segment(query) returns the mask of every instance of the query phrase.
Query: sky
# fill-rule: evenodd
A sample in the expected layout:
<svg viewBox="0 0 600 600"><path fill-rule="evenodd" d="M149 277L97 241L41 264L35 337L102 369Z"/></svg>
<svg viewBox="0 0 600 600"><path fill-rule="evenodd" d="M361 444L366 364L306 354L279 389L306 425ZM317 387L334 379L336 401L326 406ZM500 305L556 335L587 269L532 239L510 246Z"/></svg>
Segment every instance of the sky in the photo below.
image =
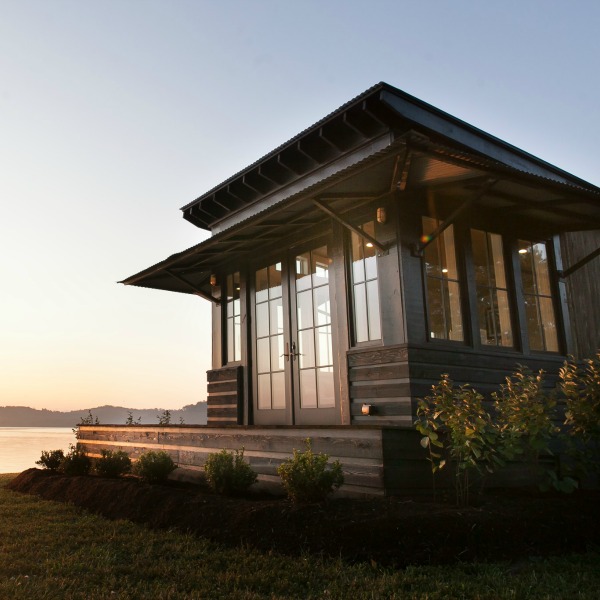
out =
<svg viewBox="0 0 600 600"><path fill-rule="evenodd" d="M124 286L117 282L207 238L209 234L184 220L179 209L377 82L384 81L592 183L600 185L598 140L600 136L600 3L590 1L374 0L195 0L0 0L0 404L69 410L112 404L136 408L179 408L206 398L206 372L211 366L209 303L195 296Z"/></svg>

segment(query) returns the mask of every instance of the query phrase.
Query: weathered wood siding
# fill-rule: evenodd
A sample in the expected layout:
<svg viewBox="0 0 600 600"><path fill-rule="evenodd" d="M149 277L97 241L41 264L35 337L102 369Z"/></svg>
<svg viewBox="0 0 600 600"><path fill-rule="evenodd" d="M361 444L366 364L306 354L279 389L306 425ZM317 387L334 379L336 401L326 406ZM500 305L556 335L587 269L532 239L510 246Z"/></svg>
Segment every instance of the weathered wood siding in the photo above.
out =
<svg viewBox="0 0 600 600"><path fill-rule="evenodd" d="M292 456L294 449L304 450L306 438L311 438L313 451L327 453L332 460L340 460L344 468L345 483L341 492L348 494L380 495L384 493L383 436L381 428L319 427L249 427L239 426L221 427L199 426L142 426L86 425L80 427L79 442L85 451L93 457L99 457L101 449L124 450L134 459L147 450L166 450L179 466L180 475L191 478L202 477L204 463L209 455L222 449L234 450L244 448L244 456L259 475L259 479L262 483L279 485L278 466L286 459Z"/></svg>
<svg viewBox="0 0 600 600"><path fill-rule="evenodd" d="M571 331L573 342L573 352L579 358L585 358L593 356L600 348L600 257L597 257L566 278L567 288L567 295L571 325ZM561 241L563 264L565 270L600 247L600 231L589 231L565 234L561 236Z"/></svg>
<svg viewBox="0 0 600 600"><path fill-rule="evenodd" d="M243 368L239 366L211 370L207 372L208 391L207 398L207 422L209 426L232 425L243 423Z"/></svg>

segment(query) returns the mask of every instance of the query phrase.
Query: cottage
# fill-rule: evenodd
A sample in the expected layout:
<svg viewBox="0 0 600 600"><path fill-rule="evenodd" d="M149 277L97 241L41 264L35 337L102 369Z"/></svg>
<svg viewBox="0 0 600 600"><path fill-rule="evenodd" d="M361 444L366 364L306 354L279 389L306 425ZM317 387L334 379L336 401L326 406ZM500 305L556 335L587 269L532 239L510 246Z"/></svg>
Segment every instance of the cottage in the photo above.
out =
<svg viewBox="0 0 600 600"><path fill-rule="evenodd" d="M520 363L555 374L567 354L591 355L600 345L600 320L596 301L600 292L600 189L385 83L379 83L182 209L185 220L212 233L212 238L124 280L124 284L197 295L212 303L213 366L208 375L208 427L149 432L145 440L179 453L179 462L192 468L202 465L202 453L218 447L241 447L265 479L274 475L274 466L309 434L317 447L343 460L349 485L360 491L391 491L415 486L417 456L409 449L416 402L445 371L457 382L469 382L484 392L493 389ZM115 431L105 435L90 428L81 435L91 450L103 441L138 448L144 445Z"/></svg>

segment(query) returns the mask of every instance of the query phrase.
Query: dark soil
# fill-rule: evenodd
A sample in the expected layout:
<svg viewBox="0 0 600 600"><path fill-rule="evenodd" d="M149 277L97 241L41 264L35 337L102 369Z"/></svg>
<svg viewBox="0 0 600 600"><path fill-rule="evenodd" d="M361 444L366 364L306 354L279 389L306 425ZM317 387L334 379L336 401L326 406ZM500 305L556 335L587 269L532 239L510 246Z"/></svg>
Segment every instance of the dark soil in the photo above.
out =
<svg viewBox="0 0 600 600"><path fill-rule="evenodd" d="M366 500L339 498L320 504L296 507L283 498L269 497L228 498L215 495L203 487L179 484L149 485L132 478L69 477L31 468L18 476L7 486L12 490L37 495L50 500L69 502L112 519L126 519L155 528L175 528L188 531L225 545L239 545L291 555L307 552L353 561L371 561L377 564L400 567L412 564L450 564L458 562L510 560L515 562L528 557L539 557L600 548L600 491L580 491L570 495L544 495L527 491L490 493L478 500L478 506L465 508L401 497Z"/></svg>

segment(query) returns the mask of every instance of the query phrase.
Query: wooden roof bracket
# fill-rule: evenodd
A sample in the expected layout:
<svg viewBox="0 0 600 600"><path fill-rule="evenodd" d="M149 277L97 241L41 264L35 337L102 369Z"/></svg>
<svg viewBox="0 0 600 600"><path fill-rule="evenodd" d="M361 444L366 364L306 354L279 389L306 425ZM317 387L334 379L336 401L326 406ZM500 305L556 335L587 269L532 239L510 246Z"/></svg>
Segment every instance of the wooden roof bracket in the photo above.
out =
<svg viewBox="0 0 600 600"><path fill-rule="evenodd" d="M441 235L445 229L456 222L458 218L483 196L492 186L496 184L498 180L488 180L487 184L474 196L466 200L451 213L449 217L440 224L425 240L411 245L412 255L416 257L423 257L424 249Z"/></svg>
<svg viewBox="0 0 600 600"><path fill-rule="evenodd" d="M216 305L220 305L220 301L203 291L198 288L181 276L168 269L163 269L165 273L166 273L175 279L186 285L197 295L216 304Z"/></svg>
<svg viewBox="0 0 600 600"><path fill-rule="evenodd" d="M557 274L560 279L565 279L575 272L600 255L600 247L595 250L578 261L570 267L564 270L558 270Z"/></svg>
<svg viewBox="0 0 600 600"><path fill-rule="evenodd" d="M389 250L389 245L381 243L361 229L353 225L332 209L319 201L313 198L313 204L328 215L346 228L377 248L381 254L385 253Z"/></svg>

